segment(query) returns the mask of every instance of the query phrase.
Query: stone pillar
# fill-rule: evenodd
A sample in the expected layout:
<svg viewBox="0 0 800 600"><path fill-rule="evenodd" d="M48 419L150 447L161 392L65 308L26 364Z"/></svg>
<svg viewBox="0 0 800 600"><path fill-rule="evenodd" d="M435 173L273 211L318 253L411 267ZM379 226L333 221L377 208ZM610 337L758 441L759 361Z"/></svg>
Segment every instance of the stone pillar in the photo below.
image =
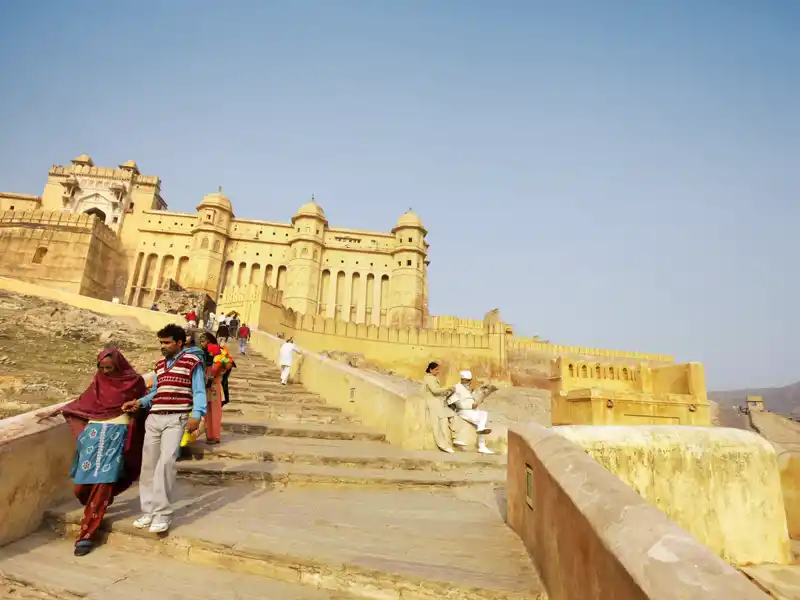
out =
<svg viewBox="0 0 800 600"><path fill-rule="evenodd" d="M163 271L165 256L158 256L155 262L155 267L152 281L151 290L149 296L149 301L151 305L155 302L157 290L161 273L162 269Z"/></svg>
<svg viewBox="0 0 800 600"><path fill-rule="evenodd" d="M338 272L331 271L331 274L329 278L329 283L328 302L327 302L325 318L335 318L336 297L337 291L336 285L337 285Z"/></svg>
<svg viewBox="0 0 800 600"><path fill-rule="evenodd" d="M374 281L373 292L372 323L375 325L380 326L381 312L381 280L382 276L376 276Z"/></svg>
<svg viewBox="0 0 800 600"><path fill-rule="evenodd" d="M356 318L356 323L365 323L366 306L367 286L368 274L362 274L359 281L359 288L357 291L358 298L356 304L357 305Z"/></svg>
<svg viewBox="0 0 800 600"><path fill-rule="evenodd" d="M341 311L341 319L347 322L350 321L350 309L352 302L352 272L346 272L344 280L344 292Z"/></svg>

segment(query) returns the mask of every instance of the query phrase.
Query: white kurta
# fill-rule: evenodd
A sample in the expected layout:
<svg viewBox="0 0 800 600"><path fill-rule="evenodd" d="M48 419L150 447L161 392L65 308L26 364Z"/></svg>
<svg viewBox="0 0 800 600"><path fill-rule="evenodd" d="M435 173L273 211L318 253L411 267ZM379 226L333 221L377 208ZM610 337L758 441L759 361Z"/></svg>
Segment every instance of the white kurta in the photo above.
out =
<svg viewBox="0 0 800 600"><path fill-rule="evenodd" d="M294 355L296 351L296 346L294 343L286 342L281 346L279 353L279 366L285 366L292 367Z"/></svg>

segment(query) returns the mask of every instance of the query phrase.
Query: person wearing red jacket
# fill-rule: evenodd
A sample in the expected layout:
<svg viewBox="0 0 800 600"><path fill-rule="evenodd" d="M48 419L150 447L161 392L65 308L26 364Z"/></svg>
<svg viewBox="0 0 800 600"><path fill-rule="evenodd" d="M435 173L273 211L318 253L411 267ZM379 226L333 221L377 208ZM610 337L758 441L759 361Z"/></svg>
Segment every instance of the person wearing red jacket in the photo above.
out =
<svg viewBox="0 0 800 600"><path fill-rule="evenodd" d="M246 355L246 345L250 338L251 333L250 328L244 322L242 324L238 331L237 338L239 342L239 351L241 355Z"/></svg>

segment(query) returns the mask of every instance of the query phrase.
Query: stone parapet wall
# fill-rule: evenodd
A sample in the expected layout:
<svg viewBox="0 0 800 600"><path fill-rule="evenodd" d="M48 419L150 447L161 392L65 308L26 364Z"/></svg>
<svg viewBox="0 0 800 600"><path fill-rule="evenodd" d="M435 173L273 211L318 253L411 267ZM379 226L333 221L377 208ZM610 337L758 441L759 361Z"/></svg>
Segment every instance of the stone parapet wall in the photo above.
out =
<svg viewBox="0 0 800 600"><path fill-rule="evenodd" d="M509 436L507 513L509 524L522 539L534 559L551 600L706 600L710 598L748 600L768 600L768 596L617 477L586 454L582 449L555 431L535 425L510 429ZM740 521L735 529L743 529Z"/></svg>
<svg viewBox="0 0 800 600"><path fill-rule="evenodd" d="M638 361L652 361L672 363L676 360L670 355L622 351L554 344L515 336L511 336L508 341L509 350L520 350L527 349L546 353L556 356L560 355L569 356L596 357L618 359L630 359Z"/></svg>
<svg viewBox="0 0 800 600"><path fill-rule="evenodd" d="M71 496L71 483L67 475L74 456L75 443L64 420L59 417L38 424L36 414L32 412L0 420L0 508L0 547L26 536L37 529L41 523L45 510ZM62 405L54 405L52 410Z"/></svg>
<svg viewBox="0 0 800 600"><path fill-rule="evenodd" d="M790 546L776 454L769 442L754 433L737 429L684 426L680 427L660 426L553 427L554 432L572 441L600 464L661 510L727 562L739 565L770 563L789 564Z"/></svg>

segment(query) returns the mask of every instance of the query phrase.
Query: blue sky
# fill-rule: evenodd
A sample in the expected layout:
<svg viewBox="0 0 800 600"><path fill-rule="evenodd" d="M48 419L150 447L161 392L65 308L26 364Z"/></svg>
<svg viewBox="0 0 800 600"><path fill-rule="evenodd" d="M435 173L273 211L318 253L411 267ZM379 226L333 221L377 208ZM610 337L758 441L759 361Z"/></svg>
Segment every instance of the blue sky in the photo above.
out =
<svg viewBox="0 0 800 600"><path fill-rule="evenodd" d="M145 173L159 175L171 210L190 210L221 183L240 217L286 220L314 192L333 226L388 230L410 205L429 228L431 312L478 318L494 307L524 335L539 334L553 342L676 354L677 359L704 361L711 388L784 384L800 379L800 281L797 276L800 165L800 3L727 0L499 1L447 0L239 2L32 2L0 2L0 111L0 190L41 194L48 168L86 151L102 166L134 158Z"/></svg>

